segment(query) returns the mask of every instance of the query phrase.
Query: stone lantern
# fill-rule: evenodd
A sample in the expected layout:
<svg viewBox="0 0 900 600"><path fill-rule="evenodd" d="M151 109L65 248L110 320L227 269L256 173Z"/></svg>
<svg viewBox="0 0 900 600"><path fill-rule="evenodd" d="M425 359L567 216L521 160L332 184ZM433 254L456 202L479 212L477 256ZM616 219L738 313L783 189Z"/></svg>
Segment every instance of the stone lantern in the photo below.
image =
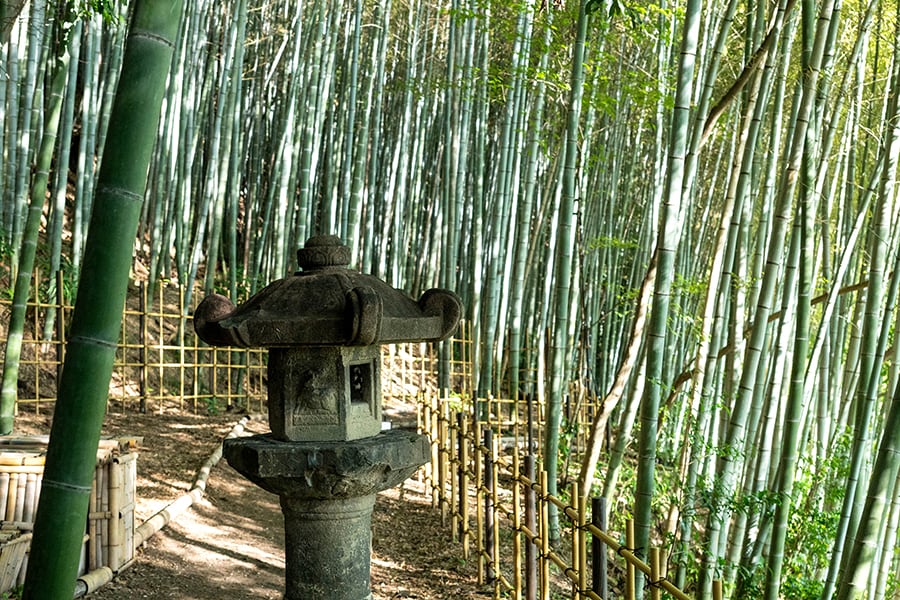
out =
<svg viewBox="0 0 900 600"><path fill-rule="evenodd" d="M408 430L382 430L380 344L445 339L454 332L461 314L461 303L451 291L430 289L416 301L375 277L349 270L350 251L335 235L311 237L297 254L300 272L272 283L239 307L221 295L211 294L195 309L194 322L199 337L211 345L269 348L268 373L268 409L271 434L226 440L224 454L230 465L250 480L279 497L286 522L286 600L370 600L371 513L376 493L402 482L427 460L430 451L427 437Z"/></svg>

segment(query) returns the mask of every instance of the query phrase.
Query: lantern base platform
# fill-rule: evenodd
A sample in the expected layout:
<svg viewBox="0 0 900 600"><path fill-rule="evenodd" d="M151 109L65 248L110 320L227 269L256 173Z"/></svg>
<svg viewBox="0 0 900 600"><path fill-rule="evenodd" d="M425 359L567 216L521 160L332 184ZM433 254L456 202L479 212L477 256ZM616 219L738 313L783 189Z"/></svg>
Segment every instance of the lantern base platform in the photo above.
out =
<svg viewBox="0 0 900 600"><path fill-rule="evenodd" d="M264 489L279 496L285 523L285 565L286 583L285 600L370 600L371 515L376 493L400 484L429 459L430 443L426 436L403 430L388 430L371 437L347 442L290 442L263 435L225 440L223 453L229 464L248 479Z"/></svg>

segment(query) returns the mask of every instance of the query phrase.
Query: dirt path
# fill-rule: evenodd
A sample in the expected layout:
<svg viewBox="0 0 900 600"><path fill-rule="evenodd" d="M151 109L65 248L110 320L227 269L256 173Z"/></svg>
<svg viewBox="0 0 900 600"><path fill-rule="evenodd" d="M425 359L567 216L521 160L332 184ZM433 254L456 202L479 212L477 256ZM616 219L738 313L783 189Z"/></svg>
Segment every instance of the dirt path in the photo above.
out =
<svg viewBox="0 0 900 600"><path fill-rule="evenodd" d="M144 599L211 600L282 598L284 577L283 524L277 497L249 483L223 460L211 471L205 497L147 541L131 565L87 598L114 600ZM462 559L462 547L449 541L449 531L441 526L439 513L432 509L417 481L408 480L402 488L379 493L373 517L372 587L374 600L402 598L428 600L489 597L475 585L476 564ZM228 416L202 417L187 415L112 415L107 418L106 434L144 435L138 458L138 523L189 489L194 473L237 419ZM20 419L17 425L34 433L44 428L43 420Z"/></svg>

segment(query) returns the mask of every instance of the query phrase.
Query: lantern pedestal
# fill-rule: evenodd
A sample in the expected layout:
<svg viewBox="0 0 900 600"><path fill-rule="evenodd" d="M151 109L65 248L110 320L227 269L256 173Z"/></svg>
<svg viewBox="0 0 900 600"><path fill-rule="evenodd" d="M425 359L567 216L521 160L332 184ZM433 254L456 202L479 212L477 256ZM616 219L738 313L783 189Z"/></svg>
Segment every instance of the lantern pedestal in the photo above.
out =
<svg viewBox="0 0 900 600"><path fill-rule="evenodd" d="M285 521L285 542L286 600L370 600L371 515L376 493L401 483L429 458L430 446L426 436L403 430L390 430L361 440L333 442L292 442L279 440L270 435L226 439L223 453L230 465L252 482L279 496Z"/></svg>

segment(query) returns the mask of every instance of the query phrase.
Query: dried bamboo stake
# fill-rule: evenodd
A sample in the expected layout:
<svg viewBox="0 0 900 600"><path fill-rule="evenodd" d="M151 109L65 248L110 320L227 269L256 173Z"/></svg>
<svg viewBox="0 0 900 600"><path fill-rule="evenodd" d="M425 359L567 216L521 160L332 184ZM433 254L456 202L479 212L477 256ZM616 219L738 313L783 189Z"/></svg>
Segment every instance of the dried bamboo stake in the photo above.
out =
<svg viewBox="0 0 900 600"><path fill-rule="evenodd" d="M446 441L448 436L446 410L449 404L444 395L438 407L437 417L438 449L438 481L440 492L440 502L441 520L442 526L446 527L448 518L448 503L446 497L447 492L448 466L449 453L447 449Z"/></svg>
<svg viewBox="0 0 900 600"><path fill-rule="evenodd" d="M654 547L650 549L650 578L651 600L661 600L661 590L657 583L661 578L660 569L660 553L659 549Z"/></svg>
<svg viewBox="0 0 900 600"><path fill-rule="evenodd" d="M63 270L57 270L57 302L56 335L56 342L55 346L56 354L56 370L57 376L56 381L60 381L62 374L62 367L64 363L65 345L65 334L66 330L65 323L65 301L63 291Z"/></svg>
<svg viewBox="0 0 900 600"><path fill-rule="evenodd" d="M22 522L24 513L26 496L27 474L19 474L17 481L17 487L15 511L13 520Z"/></svg>
<svg viewBox="0 0 900 600"><path fill-rule="evenodd" d="M6 508L8 504L10 484L11 484L11 473L5 470L0 475L0 513L5 516Z"/></svg>
<svg viewBox="0 0 900 600"><path fill-rule="evenodd" d="M587 589L587 563L586 526L587 520L586 497L580 493L574 496L576 500L578 517L577 530L579 554L578 567L578 578L579 594L583 594Z"/></svg>
<svg viewBox="0 0 900 600"><path fill-rule="evenodd" d="M33 522L34 513L36 508L37 500L37 474L30 473L26 475L27 480L25 490L25 504L22 521Z"/></svg>
<svg viewBox="0 0 900 600"><path fill-rule="evenodd" d="M103 513L109 513L109 487L107 465L106 463L102 463L97 466L96 472L98 481L100 502L100 511ZM109 519L105 518L100 518L100 534L98 542L100 561L97 567L109 563L108 559L109 553Z"/></svg>
<svg viewBox="0 0 900 600"><path fill-rule="evenodd" d="M635 600L636 595L635 584L635 567L629 560L626 564L626 570L625 593L626 600ZM626 519L626 547L630 549L634 548L635 539L634 530L634 524L633 519Z"/></svg>
<svg viewBox="0 0 900 600"><path fill-rule="evenodd" d="M122 542L124 535L121 511L124 498L122 466L114 459L107 464L108 471L109 505L110 517L108 521L108 554L106 564L114 570L118 570L122 562Z"/></svg>
<svg viewBox="0 0 900 600"><path fill-rule="evenodd" d="M89 538L88 545L88 569L92 570L97 568L99 563L97 552L96 540L98 539L97 520L89 517L88 524L88 529L87 533ZM99 511L99 502L97 493L98 489L96 476L92 482L91 491L89 502L89 513Z"/></svg>
<svg viewBox="0 0 900 600"><path fill-rule="evenodd" d="M148 292L146 282L140 282L139 307L139 322L140 340L139 359L141 364L139 378L139 412L146 415L147 409L148 369L148 350L147 311L147 299Z"/></svg>
<svg viewBox="0 0 900 600"><path fill-rule="evenodd" d="M573 519L571 540L572 548L572 564L575 568L579 568L582 563L581 549L579 537L581 516L577 515L575 519ZM581 591L585 588L578 582L572 581L572 596L573 600L579 600L582 598ZM571 490L571 501L577 503L576 499L580 498L580 487L577 481L572 483ZM575 507L570 508L577 511Z"/></svg>
<svg viewBox="0 0 900 600"><path fill-rule="evenodd" d="M523 535L522 528L521 488L517 480L512 487L513 501L513 527L514 525L513 546L514 600L521 600L522 592L522 537ZM517 477L520 472L520 462L518 450L513 455L513 472Z"/></svg>
<svg viewBox="0 0 900 600"><path fill-rule="evenodd" d="M468 494L469 480L469 443L468 422L464 415L460 415L460 433L461 447L460 470L460 493L461 515L461 533L463 541L463 558L468 559L470 551L470 534Z"/></svg>
<svg viewBox="0 0 900 600"><path fill-rule="evenodd" d="M713 580L713 600L723 600L724 596L723 589L723 582L720 580Z"/></svg>
<svg viewBox="0 0 900 600"><path fill-rule="evenodd" d="M15 517L15 510L17 501L18 483L19 473L11 473L10 476L8 488L8 500L6 506L5 520L12 521L17 520Z"/></svg>
<svg viewBox="0 0 900 600"><path fill-rule="evenodd" d="M475 501L476 509L476 546L478 558L478 584L482 586L485 582L484 528L484 495L482 457L480 456L481 449L477 442L482 438L481 423L476 420L474 436L476 455L473 462L475 467L474 480L476 487Z"/></svg>
<svg viewBox="0 0 900 600"><path fill-rule="evenodd" d="M525 476L530 483L525 490L525 520L526 528L534 534L538 533L537 528L536 501L534 489L532 485L535 480L535 460L530 448L525 458ZM538 584L537 550L534 543L530 539L525 548L526 594L526 600L537 600Z"/></svg>
<svg viewBox="0 0 900 600"><path fill-rule="evenodd" d="M487 445L490 456L491 492L491 512L492 534L491 559L493 567L495 587L495 597L499 597L503 577L501 572L500 551L500 536L496 529L499 519L499 469L497 466L499 458L499 439L491 435L490 440L491 444Z"/></svg>
<svg viewBox="0 0 900 600"><path fill-rule="evenodd" d="M448 461L450 490L448 499L450 518L451 539L455 542L459 540L461 506L459 502L459 459L460 453L458 424L459 420L459 412L453 411L447 420L447 437L445 442L449 456Z"/></svg>
<svg viewBox="0 0 900 600"><path fill-rule="evenodd" d="M543 497L548 487L548 476L546 471L542 470L540 474L540 486L541 494L538 504L540 513L541 525L541 554L539 558L541 567L541 584L542 588L541 599L550 598L550 563L549 559L550 551L550 530L548 504Z"/></svg>

